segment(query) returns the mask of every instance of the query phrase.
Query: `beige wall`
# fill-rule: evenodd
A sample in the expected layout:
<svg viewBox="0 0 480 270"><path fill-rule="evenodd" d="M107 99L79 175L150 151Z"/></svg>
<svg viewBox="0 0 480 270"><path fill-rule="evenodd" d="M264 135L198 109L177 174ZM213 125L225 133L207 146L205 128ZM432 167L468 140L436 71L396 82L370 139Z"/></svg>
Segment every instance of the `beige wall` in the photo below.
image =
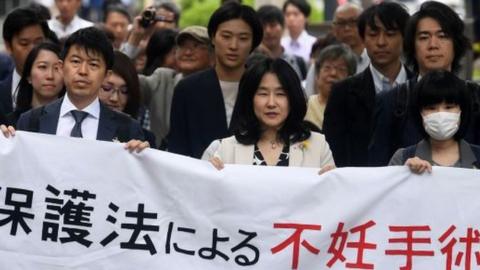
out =
<svg viewBox="0 0 480 270"><path fill-rule="evenodd" d="M272 4L277 6L281 8L283 5L284 0L256 0L255 2L255 6L257 9L261 6L267 4Z"/></svg>

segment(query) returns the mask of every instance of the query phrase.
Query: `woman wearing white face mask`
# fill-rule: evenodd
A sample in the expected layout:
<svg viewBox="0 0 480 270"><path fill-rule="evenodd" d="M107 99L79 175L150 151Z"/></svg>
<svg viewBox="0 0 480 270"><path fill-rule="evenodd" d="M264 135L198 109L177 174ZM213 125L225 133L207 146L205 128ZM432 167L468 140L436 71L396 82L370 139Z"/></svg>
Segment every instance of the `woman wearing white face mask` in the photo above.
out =
<svg viewBox="0 0 480 270"><path fill-rule="evenodd" d="M464 82L453 74L447 71L435 71L425 75L415 88L416 108L416 113L417 121L421 121L422 131L424 135L424 139L415 145L397 150L390 161L389 165L406 165L415 173L431 172L433 165L466 168L478 168L480 159L480 146L472 145L463 140L471 117L471 98Z"/></svg>

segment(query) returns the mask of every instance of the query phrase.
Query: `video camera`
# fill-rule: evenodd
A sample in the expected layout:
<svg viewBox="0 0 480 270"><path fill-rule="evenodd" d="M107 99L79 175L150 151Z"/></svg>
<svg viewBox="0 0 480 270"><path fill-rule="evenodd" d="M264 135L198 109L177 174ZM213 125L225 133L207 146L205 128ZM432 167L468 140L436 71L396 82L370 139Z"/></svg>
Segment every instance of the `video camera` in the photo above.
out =
<svg viewBox="0 0 480 270"><path fill-rule="evenodd" d="M169 19L165 16L157 15L155 10L153 9L148 9L144 11L143 11L140 22L140 24L143 28L147 28L148 27L154 23L160 21L171 23L174 21Z"/></svg>

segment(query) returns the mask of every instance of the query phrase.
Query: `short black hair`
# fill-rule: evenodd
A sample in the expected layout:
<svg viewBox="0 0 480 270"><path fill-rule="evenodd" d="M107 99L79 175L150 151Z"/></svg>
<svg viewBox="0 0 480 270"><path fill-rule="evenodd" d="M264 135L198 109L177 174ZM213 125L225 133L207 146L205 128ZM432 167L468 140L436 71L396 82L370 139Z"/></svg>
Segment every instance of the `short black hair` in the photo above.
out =
<svg viewBox="0 0 480 270"><path fill-rule="evenodd" d="M283 7L283 11L285 14L288 5L292 5L299 9L302 14L307 18L310 16L311 11L311 7L309 3L305 0L288 0L284 2Z"/></svg>
<svg viewBox="0 0 480 270"><path fill-rule="evenodd" d="M100 54L103 58L105 62L106 66L106 71L111 69L113 65L114 57L113 48L111 43L105 33L101 30L97 28L92 26L92 27L83 28L71 34L65 41L63 50L60 58L64 61L71 47L75 45L85 49L88 55L91 52Z"/></svg>
<svg viewBox="0 0 480 270"><path fill-rule="evenodd" d="M227 21L236 19L240 19L249 25L252 31L252 47L250 51L251 52L261 43L263 36L263 27L254 9L248 6L244 5L234 2L229 2L219 7L212 15L208 23L208 33L211 40L213 40L216 33L219 25Z"/></svg>
<svg viewBox="0 0 480 270"><path fill-rule="evenodd" d="M221 0L220 3L221 5L231 2L241 3L240 4L242 3L242 0Z"/></svg>
<svg viewBox="0 0 480 270"><path fill-rule="evenodd" d="M339 42L338 42L336 38L333 34L332 32L328 32L325 36L321 37L318 37L314 43L313 43L310 54L310 58L318 58L319 55L324 48L330 45L337 44L341 43Z"/></svg>
<svg viewBox="0 0 480 270"><path fill-rule="evenodd" d="M150 38L146 48L146 62L145 67L143 73L145 75L150 75L154 72L156 68L163 66L166 57L174 48L175 50L176 43L175 41L178 34L177 30L167 29L162 29L154 32Z"/></svg>
<svg viewBox="0 0 480 270"><path fill-rule="evenodd" d="M359 34L363 40L365 37L365 30L367 25L375 31L379 29L379 26L375 24L375 18L377 17L387 30L398 30L403 37L405 33L405 28L407 23L410 16L406 9L400 4L393 2L381 2L381 3L373 5L364 10L360 15L357 23Z"/></svg>
<svg viewBox="0 0 480 270"><path fill-rule="evenodd" d="M174 14L174 22L177 27L180 19L180 10L175 3L171 2L163 2L161 3L155 6L155 7L157 10L161 8L171 12Z"/></svg>
<svg viewBox="0 0 480 270"><path fill-rule="evenodd" d="M471 47L469 40L464 33L464 23L455 11L448 6L442 3L434 1L429 1L423 3L418 11L414 14L411 17L407 24L404 39L404 53L406 64L412 67L417 73L419 70L418 63L416 59L416 47L415 49L416 33L417 27L420 20L426 18L431 18L438 22L442 29L448 37L452 39L454 50L454 57L451 70L456 73L460 68L460 60Z"/></svg>
<svg viewBox="0 0 480 270"><path fill-rule="evenodd" d="M60 58L61 49L59 45L54 43L48 42L44 42L35 46L26 57L22 74L22 76L17 87L16 112L24 112L32 108L31 105L33 97L33 86L27 79L30 78L33 65L40 52L44 50L51 52L58 56ZM64 95L65 91L65 86L62 91L59 92L59 97Z"/></svg>
<svg viewBox="0 0 480 270"><path fill-rule="evenodd" d="M257 10L257 14L259 19L263 25L271 23L279 23L283 28L284 24L284 16L281 10L277 6L271 5L263 5Z"/></svg>
<svg viewBox="0 0 480 270"><path fill-rule="evenodd" d="M35 25L39 25L40 26L45 37L48 37L50 34L50 30L47 23L38 12L33 9L29 7L21 7L15 9L8 14L3 24L3 37L4 41L10 44L14 36L21 32L24 28Z"/></svg>
<svg viewBox="0 0 480 270"><path fill-rule="evenodd" d="M425 138L429 137L424 128L421 113L422 109L428 106L438 104L443 102L455 104L459 104L461 111L461 116L459 128L454 137L455 140L460 140L465 136L471 120L472 100L469 90L468 90L466 82L457 77L454 73L442 70L436 70L428 73L415 85L414 92L415 93L413 106L417 124Z"/></svg>
<svg viewBox="0 0 480 270"><path fill-rule="evenodd" d="M49 9L45 6L39 3L35 2L30 2L27 7L37 12L38 16L40 16L40 18L46 21L50 20L51 18L51 14Z"/></svg>
<svg viewBox="0 0 480 270"><path fill-rule="evenodd" d="M139 81L137 73L134 65L131 59L127 56L121 52L115 50L114 55L114 64L112 68L112 72L120 77L125 81L128 93L128 99L123 112L129 114L132 118L136 119L138 117L138 113L140 106L141 98Z"/></svg>
<svg viewBox="0 0 480 270"><path fill-rule="evenodd" d="M302 88L300 79L295 71L288 62L280 58L274 59L266 57L255 63L245 71L240 81L238 95L232 119L236 119L236 123L233 127L234 134L236 138L241 144L249 145L256 143L259 139L261 135L261 128L260 123L254 112L253 98L256 92L264 75L268 73L272 73L276 75L287 95L290 109L284 124L278 132L279 137L285 142L293 143L304 140L310 137L310 130L304 123L304 119L307 109L306 98Z"/></svg>
<svg viewBox="0 0 480 270"><path fill-rule="evenodd" d="M121 4L112 4L107 6L104 12L103 21L105 23L110 13L115 12L121 14L125 17L126 17L129 22L131 22L132 21L131 16L125 6Z"/></svg>

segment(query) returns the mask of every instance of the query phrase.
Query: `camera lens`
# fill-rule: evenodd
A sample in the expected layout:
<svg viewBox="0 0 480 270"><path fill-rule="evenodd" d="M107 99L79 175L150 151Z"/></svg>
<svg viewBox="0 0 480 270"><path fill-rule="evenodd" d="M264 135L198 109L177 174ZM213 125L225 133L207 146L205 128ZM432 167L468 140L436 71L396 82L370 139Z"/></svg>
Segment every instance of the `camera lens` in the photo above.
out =
<svg viewBox="0 0 480 270"><path fill-rule="evenodd" d="M154 21L155 19L155 15L156 15L154 10L145 10L142 14L141 20L140 21L140 25L145 28L146 28L151 25Z"/></svg>

